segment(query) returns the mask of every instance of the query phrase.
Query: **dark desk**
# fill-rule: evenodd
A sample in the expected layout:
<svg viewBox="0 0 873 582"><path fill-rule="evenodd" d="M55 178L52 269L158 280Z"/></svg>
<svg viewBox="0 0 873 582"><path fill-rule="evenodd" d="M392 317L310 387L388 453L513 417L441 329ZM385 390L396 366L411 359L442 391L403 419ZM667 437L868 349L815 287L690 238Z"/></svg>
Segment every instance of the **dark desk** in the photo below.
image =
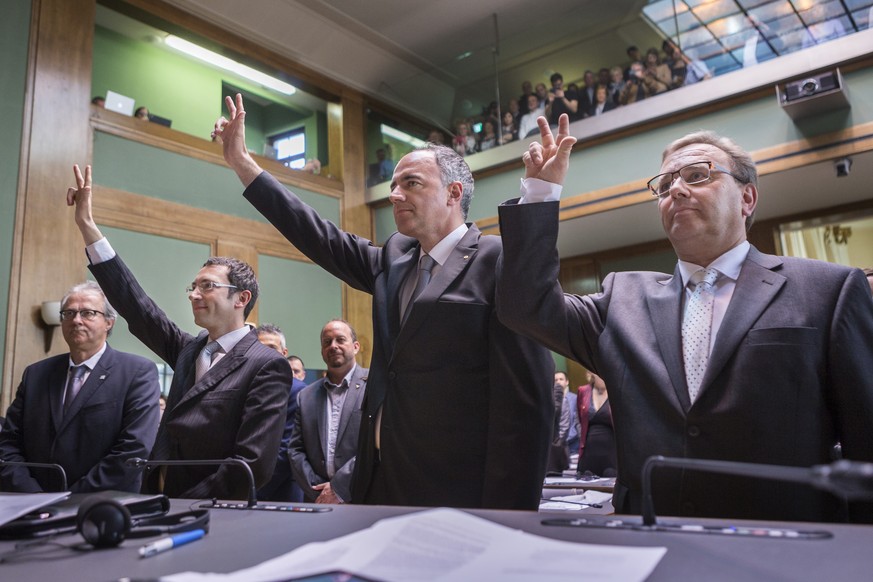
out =
<svg viewBox="0 0 873 582"><path fill-rule="evenodd" d="M567 512L546 513L499 511L470 511L475 515L541 536L568 541L631 546L665 546L668 551L649 579L654 581L693 580L719 581L754 580L868 580L873 567L873 527L823 524L771 524L803 529L826 529L835 535L826 540L757 539L680 533L625 531L595 528L546 527L539 522L544 518L567 517ZM115 580L123 577L152 578L188 570L226 572L252 566L308 542L334 538L368 526L382 518L410 512L411 508L354 506L337 506L332 512L317 514L274 513L255 511L212 510L211 533L204 539L147 559L140 559L136 552L145 540L128 540L119 548L77 554L67 549L49 552L31 560L18 559L10 563L0 564L0 579L12 581L61 580L65 582ZM81 539L77 536L64 536L55 541L71 546ZM15 542L0 542L0 553L6 553L15 546ZM188 501L174 501L174 512L188 508ZM694 520L698 523L727 524L721 520ZM660 517L661 522L678 521ZM738 525L755 522L733 522Z"/></svg>

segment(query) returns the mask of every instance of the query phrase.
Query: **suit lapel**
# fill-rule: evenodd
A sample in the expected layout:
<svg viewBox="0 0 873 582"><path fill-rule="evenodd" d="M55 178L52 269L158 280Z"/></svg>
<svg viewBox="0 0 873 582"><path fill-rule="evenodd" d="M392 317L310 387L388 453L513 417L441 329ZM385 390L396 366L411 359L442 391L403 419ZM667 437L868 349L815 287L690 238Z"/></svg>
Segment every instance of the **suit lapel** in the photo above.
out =
<svg viewBox="0 0 873 582"><path fill-rule="evenodd" d="M387 313L389 325L389 333L391 338L395 338L399 335L400 329L400 300L402 288L404 283L412 271L416 268L419 255L420 245L415 245L393 263L388 275L387 293L388 299Z"/></svg>
<svg viewBox="0 0 873 582"><path fill-rule="evenodd" d="M108 344L106 349L91 372L65 414L62 411L63 418L59 428L59 432L65 428L72 418L76 416L109 377L115 360L114 354ZM62 384L65 384L65 378Z"/></svg>
<svg viewBox="0 0 873 582"><path fill-rule="evenodd" d="M185 393L180 399L179 404L185 403L214 388L219 384L230 374L244 364L246 360L245 355L248 350L257 339L255 332L251 331L238 342L231 351L212 366L204 376L189 389Z"/></svg>
<svg viewBox="0 0 873 582"><path fill-rule="evenodd" d="M452 251L445 263L416 300L407 320L400 331L397 343L398 347L404 345L404 339L413 334L436 306L439 298L446 290L464 271L477 253L480 231L472 224L466 233Z"/></svg>
<svg viewBox="0 0 873 582"><path fill-rule="evenodd" d="M749 330L776 296L786 281L785 277L772 271L782 263L778 257L764 255L752 246L740 272L732 298L720 326L700 389L701 393L716 379L730 358L736 351L740 343L747 335Z"/></svg>
<svg viewBox="0 0 873 582"><path fill-rule="evenodd" d="M69 358L69 354L59 360L57 365L51 373L49 378L50 400L50 405L53 425L56 433L60 428L62 424L64 416L62 402L63 396L66 386Z"/></svg>
<svg viewBox="0 0 873 582"><path fill-rule="evenodd" d="M673 277L658 283L659 287L647 296L647 303L662 359L670 377L674 392L683 410L687 412L691 405L684 370L684 363L682 355L681 322L682 315L681 311L683 287L681 278L677 264Z"/></svg>
<svg viewBox="0 0 873 582"><path fill-rule="evenodd" d="M360 366L356 366L355 371L351 378L347 393L343 404L337 436L337 443L340 442L349 423L349 420L352 415L353 411L360 408L366 380L362 375Z"/></svg>

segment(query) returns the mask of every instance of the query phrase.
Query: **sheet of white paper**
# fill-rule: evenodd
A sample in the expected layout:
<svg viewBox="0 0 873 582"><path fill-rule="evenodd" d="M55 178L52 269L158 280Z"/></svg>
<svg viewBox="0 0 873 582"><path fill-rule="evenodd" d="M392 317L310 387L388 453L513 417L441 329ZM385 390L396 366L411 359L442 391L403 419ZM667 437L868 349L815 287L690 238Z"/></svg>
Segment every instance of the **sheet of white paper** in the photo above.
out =
<svg viewBox="0 0 873 582"><path fill-rule="evenodd" d="M611 500L612 493L589 490L582 494L562 496L556 496L541 502L539 506L539 510L566 510L573 511L585 509L590 504L603 504Z"/></svg>
<svg viewBox="0 0 873 582"><path fill-rule="evenodd" d="M554 486L558 485L567 486L575 486L579 488L583 488L587 486L609 486L614 485L615 478L610 478L602 477L591 479L581 478L583 479L568 477L546 477L544 480L544 486Z"/></svg>
<svg viewBox="0 0 873 582"><path fill-rule="evenodd" d="M69 496L69 492L57 492L55 493L37 493L33 494L11 493L4 493L0 494L0 526L16 519L39 508Z"/></svg>
<svg viewBox="0 0 873 582"><path fill-rule="evenodd" d="M580 564L584 564L586 578L607 581L642 581L648 576L666 552L666 548L640 548L585 544L557 541L516 530L471 515L459 510L440 508L382 520L369 528L330 541L308 544L284 555L251 568L224 575L186 572L163 579L174 582L276 582L329 571L339 570L387 582L475 580L499 579L519 582L548 580L552 582L579 582Z"/></svg>

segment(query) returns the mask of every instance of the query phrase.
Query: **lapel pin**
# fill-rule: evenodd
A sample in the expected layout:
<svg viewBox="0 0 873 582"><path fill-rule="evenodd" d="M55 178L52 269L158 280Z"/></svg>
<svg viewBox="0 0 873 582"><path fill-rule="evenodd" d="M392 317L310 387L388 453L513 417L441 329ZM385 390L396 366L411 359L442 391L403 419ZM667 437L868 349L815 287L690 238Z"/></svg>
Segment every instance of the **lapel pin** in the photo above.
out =
<svg viewBox="0 0 873 582"><path fill-rule="evenodd" d="M463 258L464 260L468 260L469 259L469 255L464 255Z"/></svg>
<svg viewBox="0 0 873 582"><path fill-rule="evenodd" d="M99 377L100 380L105 380L106 376L105 374L104 374Z"/></svg>

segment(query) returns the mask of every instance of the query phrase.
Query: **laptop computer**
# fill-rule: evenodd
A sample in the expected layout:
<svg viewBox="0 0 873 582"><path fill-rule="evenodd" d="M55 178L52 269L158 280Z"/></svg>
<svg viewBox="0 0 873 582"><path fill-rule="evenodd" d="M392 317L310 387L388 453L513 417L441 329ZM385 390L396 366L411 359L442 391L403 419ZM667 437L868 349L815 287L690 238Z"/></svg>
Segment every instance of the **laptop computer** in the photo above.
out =
<svg viewBox="0 0 873 582"><path fill-rule="evenodd" d="M134 99L114 92L110 90L106 93L105 108L128 116L132 116L134 112L135 103Z"/></svg>

